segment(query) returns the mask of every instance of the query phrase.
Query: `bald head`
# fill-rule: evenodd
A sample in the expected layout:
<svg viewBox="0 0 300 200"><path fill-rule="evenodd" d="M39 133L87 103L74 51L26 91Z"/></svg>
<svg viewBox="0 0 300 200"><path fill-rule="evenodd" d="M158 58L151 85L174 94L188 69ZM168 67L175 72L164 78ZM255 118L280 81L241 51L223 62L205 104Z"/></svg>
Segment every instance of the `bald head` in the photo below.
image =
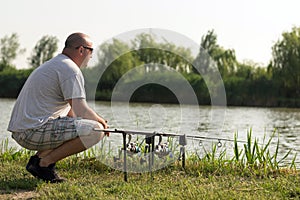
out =
<svg viewBox="0 0 300 200"><path fill-rule="evenodd" d="M78 33L73 33L69 35L65 42L65 46L62 53L72 59L79 67L86 66L89 60L92 56L93 49L93 45L91 40L89 36L83 33L76 32Z"/></svg>
<svg viewBox="0 0 300 200"><path fill-rule="evenodd" d="M82 45L86 46L90 39L89 36L83 33L81 33L77 32L79 33L74 33L68 36L68 37L65 42L65 48L72 48L77 47L81 45Z"/></svg>

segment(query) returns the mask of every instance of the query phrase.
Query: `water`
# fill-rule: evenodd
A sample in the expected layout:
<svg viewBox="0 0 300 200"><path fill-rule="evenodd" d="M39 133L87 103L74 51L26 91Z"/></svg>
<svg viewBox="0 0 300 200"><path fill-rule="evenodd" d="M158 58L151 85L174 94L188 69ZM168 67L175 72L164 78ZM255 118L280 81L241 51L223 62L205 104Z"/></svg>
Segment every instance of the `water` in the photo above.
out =
<svg viewBox="0 0 300 200"><path fill-rule="evenodd" d="M279 157L282 156L292 148L293 153L287 160L291 160L293 156L296 152L300 153L300 109L282 108L266 108L244 107L211 108L210 106L180 105L158 104L148 104L134 103L129 105L125 103L95 102L89 102L90 106L96 110L101 115L108 120L111 128L116 128L132 130L162 131L166 132L183 133L190 135L201 135L199 136L233 139L235 133L238 133L238 140L246 141L247 133L252 128L252 135L262 143L264 137L269 138L275 129L278 134L271 145L275 146L277 141L278 136L280 142L279 151ZM15 147L20 147L11 138L10 133L6 130L15 99L0 99L0 107L1 111L0 120L0 141L9 138L9 145ZM199 144L216 142L218 141L205 140L201 141L190 139L187 146L188 151L196 150L200 149ZM122 139L120 135L116 134L112 134L107 140L110 141L112 148L118 149L122 144ZM232 142L221 141L223 148L228 148L231 153L232 146ZM300 163L299 156L296 163Z"/></svg>

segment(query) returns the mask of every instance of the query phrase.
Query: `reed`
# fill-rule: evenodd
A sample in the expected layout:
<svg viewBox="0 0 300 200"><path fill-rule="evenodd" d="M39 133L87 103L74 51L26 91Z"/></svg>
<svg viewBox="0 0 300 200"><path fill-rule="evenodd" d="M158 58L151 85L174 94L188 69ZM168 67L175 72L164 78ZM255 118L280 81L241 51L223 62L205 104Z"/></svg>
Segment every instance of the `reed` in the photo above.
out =
<svg viewBox="0 0 300 200"><path fill-rule="evenodd" d="M205 155L201 155L196 151L187 153L187 162L196 164L203 166L202 170L206 167L211 169L207 171L213 171L213 169L220 169L220 167L233 166L235 168L239 167L241 171L246 168L251 169L262 169L265 171L272 171L277 170L281 167L285 167L287 157L293 152L290 150L281 158L279 158L279 152L280 142L278 137L275 147L271 148L271 144L277 134L275 129L267 141L265 135L262 144L257 139L252 137L252 128L247 133L247 138L245 142L241 147L239 144L238 137L238 133L234 133L233 150L233 157L228 157L227 153L228 149L224 149L220 151L217 144L212 143L211 149L206 149L204 145L202 147ZM116 155L108 140L105 138L100 144L81 153L71 156L67 165L70 166L77 163L77 160L82 159L92 161L97 160L107 164L110 166L115 166L114 158ZM8 139L1 141L0 158L1 161L5 161L14 160L22 158L28 158L35 153L24 149L18 149L8 146ZM175 138L168 138L167 141L169 145L170 154L161 158L158 154L154 154L154 160L158 165L157 169L166 165L176 161L180 154L178 142ZM137 154L129 154L127 164L133 168L138 168L142 169L146 167L141 166L141 160L147 162L149 155L146 155L146 149L143 140L139 142L137 137L137 143L139 146L141 151ZM296 153L287 167L291 169L296 169L296 161L297 155ZM119 165L122 165L123 160L121 148L119 151ZM108 148L105 147L108 141Z"/></svg>
<svg viewBox="0 0 300 200"><path fill-rule="evenodd" d="M289 150L282 158L278 160L278 154L280 145L279 136L277 140L276 145L273 149L275 149L273 153L272 152L271 143L274 138L276 134L276 130L275 129L270 137L265 144L266 135L264 137L263 142L264 143L260 144L257 138L252 139L252 128L247 133L247 138L246 142L243 146L243 150L239 147L237 139L237 133L235 134L234 141L234 147L233 149L235 157L231 161L238 162L246 167L268 167L273 170L278 169L286 158L291 154L292 150ZM295 168L296 154L290 164L290 168Z"/></svg>
<svg viewBox="0 0 300 200"><path fill-rule="evenodd" d="M19 150L18 149L14 147L10 147L9 145L8 138L4 139L6 140L1 141L0 157L0 161L6 160L10 161L11 160L21 159L19 158L26 156L28 153L29 152L23 149Z"/></svg>

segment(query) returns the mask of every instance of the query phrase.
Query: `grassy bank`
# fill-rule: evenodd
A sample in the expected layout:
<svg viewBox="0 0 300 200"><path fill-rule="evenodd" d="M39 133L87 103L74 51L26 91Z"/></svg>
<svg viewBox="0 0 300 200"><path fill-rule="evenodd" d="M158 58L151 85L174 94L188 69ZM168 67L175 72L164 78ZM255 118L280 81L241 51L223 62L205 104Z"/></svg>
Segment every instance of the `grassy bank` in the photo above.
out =
<svg viewBox="0 0 300 200"><path fill-rule="evenodd" d="M0 180L0 199L113 199L300 199L300 173L293 164L286 167L280 167L279 164L282 159L278 161L276 151L271 154L269 150L268 140L265 145L258 145L255 139L251 141L251 134L249 134L247 143L241 148L234 146L235 156L232 158L226 158L225 153L215 154L216 146L212 146L211 150L201 157L196 154L189 155L186 161L186 167L184 170L179 161L153 173L139 173L141 174L130 173L128 177L128 182L124 182L122 172L110 168L103 164L91 154L87 153L70 157L57 163L58 173L69 180L59 184L51 184L38 180L33 177L25 170L25 166L29 157L33 152L23 150L17 151L8 148L4 146L1 151L0 158L1 163Z"/></svg>
<svg viewBox="0 0 300 200"><path fill-rule="evenodd" d="M16 198L25 199L29 198L38 199L279 199L300 198L300 176L299 172L287 170L279 170L275 172L270 172L262 176L256 175L256 172L246 173L232 171L227 173L220 169L216 169L210 172L197 170L198 167L191 164L187 164L187 171L183 171L179 165L168 167L154 173L152 179L149 173L139 174L130 174L128 183L123 181L123 173L109 169L97 162L87 162L80 159L76 165L67 166L69 161L63 161L58 167L60 174L68 179L67 182L59 184L48 184L34 178L23 169L27 161L23 160L6 161L1 164L0 181L0 199L11 199Z"/></svg>

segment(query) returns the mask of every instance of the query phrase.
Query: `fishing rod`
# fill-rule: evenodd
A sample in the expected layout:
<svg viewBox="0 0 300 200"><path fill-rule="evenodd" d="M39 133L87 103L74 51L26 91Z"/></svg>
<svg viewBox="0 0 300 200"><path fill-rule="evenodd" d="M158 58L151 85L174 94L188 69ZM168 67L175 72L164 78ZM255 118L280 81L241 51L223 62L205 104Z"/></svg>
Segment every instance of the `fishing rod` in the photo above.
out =
<svg viewBox="0 0 300 200"><path fill-rule="evenodd" d="M181 137L183 136L187 138L192 138L206 140L213 140L224 141L233 142L244 143L248 143L245 141L237 140L233 139L221 138L215 137L211 137L195 135L190 135L173 133L169 133L153 131L154 132L148 131L131 130L117 129L108 129L94 128L95 131L99 131L107 133L123 133L135 135L144 135L149 137L153 136L157 136L174 137Z"/></svg>

